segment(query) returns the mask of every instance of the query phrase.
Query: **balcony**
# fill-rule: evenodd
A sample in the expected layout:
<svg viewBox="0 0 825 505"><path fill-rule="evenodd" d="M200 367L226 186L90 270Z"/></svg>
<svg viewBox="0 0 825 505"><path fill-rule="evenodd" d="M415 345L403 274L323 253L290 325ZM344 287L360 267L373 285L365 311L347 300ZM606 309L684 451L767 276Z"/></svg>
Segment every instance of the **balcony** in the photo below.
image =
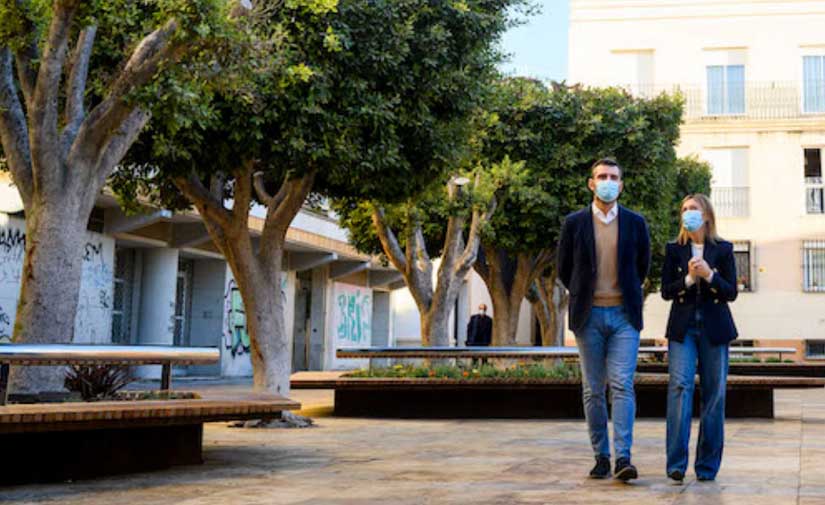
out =
<svg viewBox="0 0 825 505"><path fill-rule="evenodd" d="M713 204L716 216L719 218L732 218L745 217L749 216L749 187L731 187L715 186L711 188L711 200Z"/></svg>
<svg viewBox="0 0 825 505"><path fill-rule="evenodd" d="M684 119L688 122L720 121L742 119L758 120L763 119L825 119L825 82L805 85L800 81L772 81L768 82L746 82L744 88L725 90L726 97L715 96L710 98L705 84L656 85L652 86L622 86L635 94L643 96L651 96L664 92L672 93L679 92L685 99Z"/></svg>

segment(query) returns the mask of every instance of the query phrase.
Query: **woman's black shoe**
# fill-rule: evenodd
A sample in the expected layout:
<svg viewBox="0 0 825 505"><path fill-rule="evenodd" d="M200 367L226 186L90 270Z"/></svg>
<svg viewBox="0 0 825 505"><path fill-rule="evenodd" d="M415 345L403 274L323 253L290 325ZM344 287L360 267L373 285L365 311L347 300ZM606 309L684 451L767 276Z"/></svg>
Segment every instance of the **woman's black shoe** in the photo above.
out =
<svg viewBox="0 0 825 505"><path fill-rule="evenodd" d="M680 484L683 482L684 478L684 473L680 471L676 470L669 473L668 474L668 478L675 482L676 483Z"/></svg>
<svg viewBox="0 0 825 505"><path fill-rule="evenodd" d="M590 472L589 476L593 479L604 479L610 476L610 461L608 457L602 456L598 456L596 459L596 464Z"/></svg>
<svg viewBox="0 0 825 505"><path fill-rule="evenodd" d="M630 480L638 478L638 473L636 467L631 464L629 458L619 458L616 463L614 474L614 478L626 482Z"/></svg>

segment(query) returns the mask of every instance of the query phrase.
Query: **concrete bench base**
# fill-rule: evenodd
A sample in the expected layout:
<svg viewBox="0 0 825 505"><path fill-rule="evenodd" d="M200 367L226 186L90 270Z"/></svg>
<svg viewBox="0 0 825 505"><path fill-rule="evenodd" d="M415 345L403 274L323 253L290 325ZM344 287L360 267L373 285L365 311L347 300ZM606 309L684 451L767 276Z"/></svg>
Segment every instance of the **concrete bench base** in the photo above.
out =
<svg viewBox="0 0 825 505"><path fill-rule="evenodd" d="M231 396L205 395L199 399L61 403L0 406L0 446L7 457L0 458L0 485L84 479L110 475L167 468L171 466L203 463L202 446L203 423L208 422L278 417L282 411L300 409L300 404L278 395L247 393L238 393Z"/></svg>
<svg viewBox="0 0 825 505"><path fill-rule="evenodd" d="M178 425L97 429L69 431L14 433L0 435L0 446L9 457L3 459L0 474L0 485L42 482L53 482L94 478L103 476L162 469L177 465L202 464L202 423Z"/></svg>
<svg viewBox="0 0 825 505"><path fill-rule="evenodd" d="M473 381L414 379L343 379L331 381L335 391L335 415L353 417L414 418L529 418L533 419L584 418L580 386L578 380L556 381ZM769 379L752 377L744 378L732 377L728 384L726 416L730 418L774 418L773 389L778 388L822 387L825 383L822 379L796 378ZM636 381L637 417L662 417L666 416L667 376L642 376ZM701 403L700 394L697 387L694 400L694 416L698 416Z"/></svg>

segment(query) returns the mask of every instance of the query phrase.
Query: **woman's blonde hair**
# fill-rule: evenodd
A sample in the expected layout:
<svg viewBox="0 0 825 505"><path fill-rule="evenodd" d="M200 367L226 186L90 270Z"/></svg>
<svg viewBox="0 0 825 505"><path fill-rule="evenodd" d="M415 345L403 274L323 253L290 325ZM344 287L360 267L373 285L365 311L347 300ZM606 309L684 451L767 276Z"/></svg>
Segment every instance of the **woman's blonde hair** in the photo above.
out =
<svg viewBox="0 0 825 505"><path fill-rule="evenodd" d="M681 245L687 244L690 238L688 232L681 223L681 209L688 200L694 200L701 209L705 220L704 226L705 228L705 239L714 243L721 240L717 233L715 218L715 213L711 201L706 195L699 193L690 194L683 198L680 204L680 230L677 239L677 243Z"/></svg>

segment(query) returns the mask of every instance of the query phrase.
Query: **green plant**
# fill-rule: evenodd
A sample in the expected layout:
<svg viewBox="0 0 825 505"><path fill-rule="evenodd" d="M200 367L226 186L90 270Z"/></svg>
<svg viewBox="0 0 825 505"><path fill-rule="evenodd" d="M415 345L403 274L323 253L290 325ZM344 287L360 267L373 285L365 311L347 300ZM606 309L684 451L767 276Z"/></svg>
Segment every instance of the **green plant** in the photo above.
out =
<svg viewBox="0 0 825 505"><path fill-rule="evenodd" d="M69 391L79 393L84 401L96 401L114 398L115 394L121 389L135 380L132 376L128 366L118 365L75 365L67 372L64 381L64 385Z"/></svg>
<svg viewBox="0 0 825 505"><path fill-rule="evenodd" d="M520 364L507 368L500 368L490 364L485 364L475 367L470 367L450 365L439 365L432 368L428 367L408 365L396 365L392 367L382 368L363 369L350 372L344 375L345 378L420 378L443 379L461 379L465 380L486 379L567 379L580 377L580 370L577 364L562 363L557 365L549 366L538 364Z"/></svg>
<svg viewBox="0 0 825 505"><path fill-rule="evenodd" d="M781 362L780 358L776 357L768 357L763 361L766 363L779 363Z"/></svg>

